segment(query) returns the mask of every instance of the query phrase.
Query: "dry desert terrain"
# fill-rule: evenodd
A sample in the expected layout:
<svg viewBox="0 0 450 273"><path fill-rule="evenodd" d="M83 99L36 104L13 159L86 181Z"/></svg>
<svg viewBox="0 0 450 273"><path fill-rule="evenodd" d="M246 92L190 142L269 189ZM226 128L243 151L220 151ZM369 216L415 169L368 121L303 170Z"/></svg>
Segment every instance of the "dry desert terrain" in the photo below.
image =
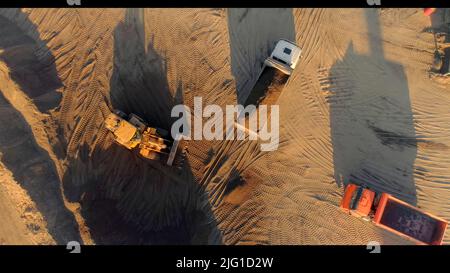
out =
<svg viewBox="0 0 450 273"><path fill-rule="evenodd" d="M0 244L65 244L72 239L87 244L365 244L374 240L384 244L410 244L410 242L360 219L343 213L339 208L345 184L351 181L364 183L377 190L386 192L435 215L450 221L450 79L430 74L435 44L429 27L438 28L444 23L438 11L431 20L419 9L147 9L0 9L0 220ZM135 113L156 126L168 129L173 121L170 116L171 106L178 104L192 106L194 97L201 96L204 104L224 105L242 103L256 80L261 64L280 38L292 40L303 48L302 57L278 100L280 108L280 146L275 152L263 152L256 141L226 140L220 141L194 140L185 142L185 157L181 170L143 159L114 143L103 122L113 108ZM444 243L450 243L450 231L446 231Z"/></svg>

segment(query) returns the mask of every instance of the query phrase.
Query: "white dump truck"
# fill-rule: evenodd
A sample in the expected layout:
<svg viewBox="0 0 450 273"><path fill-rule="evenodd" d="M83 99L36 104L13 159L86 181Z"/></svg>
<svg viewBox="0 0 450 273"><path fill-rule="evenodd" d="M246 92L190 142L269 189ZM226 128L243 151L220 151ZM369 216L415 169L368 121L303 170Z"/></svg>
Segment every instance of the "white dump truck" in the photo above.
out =
<svg viewBox="0 0 450 273"><path fill-rule="evenodd" d="M269 106L276 103L290 76L296 67L301 57L302 50L299 46L292 42L281 38L276 44L274 49L268 58L264 61L258 77L252 89L246 99L243 106L246 107L250 105L255 105L257 109L259 105L265 105ZM245 131L250 134L257 134L258 132L251 130L247 127L249 116L253 114L247 115L245 113L239 115L237 122L235 122L235 127ZM270 107L268 107L268 113L270 113Z"/></svg>
<svg viewBox="0 0 450 273"><path fill-rule="evenodd" d="M289 77L297 65L299 61L302 51L300 47L294 43L284 39L280 39L276 44L274 49L269 57L264 62L257 80L246 100L243 106L252 105L257 106L261 104L270 105L276 103Z"/></svg>

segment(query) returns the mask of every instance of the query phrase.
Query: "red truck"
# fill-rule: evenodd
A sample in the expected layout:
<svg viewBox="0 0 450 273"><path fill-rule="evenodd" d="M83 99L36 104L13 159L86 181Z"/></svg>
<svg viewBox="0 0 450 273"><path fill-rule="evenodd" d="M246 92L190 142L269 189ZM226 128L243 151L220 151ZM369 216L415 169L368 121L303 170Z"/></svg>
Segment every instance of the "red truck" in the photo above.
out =
<svg viewBox="0 0 450 273"><path fill-rule="evenodd" d="M429 245L441 245L448 223L446 220L427 213L386 193L377 193L365 187L354 184L347 184L345 191L344 196L340 205L341 209L353 215L372 222L376 225L408 239L412 240L418 244Z"/></svg>

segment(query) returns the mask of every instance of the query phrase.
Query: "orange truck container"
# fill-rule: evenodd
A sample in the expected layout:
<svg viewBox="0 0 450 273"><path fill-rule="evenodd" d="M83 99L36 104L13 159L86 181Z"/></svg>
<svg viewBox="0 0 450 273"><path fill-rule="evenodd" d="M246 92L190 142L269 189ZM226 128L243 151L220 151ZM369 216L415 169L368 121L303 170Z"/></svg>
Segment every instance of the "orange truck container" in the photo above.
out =
<svg viewBox="0 0 450 273"><path fill-rule="evenodd" d="M436 10L436 8L424 8L424 14L425 16L429 16L435 12Z"/></svg>
<svg viewBox="0 0 450 273"><path fill-rule="evenodd" d="M348 184L345 191L340 207L345 211L360 218L371 221L376 225L403 237L412 240L418 244L433 245L441 245L448 223L446 220L427 213L386 193L377 193L365 187L352 184Z"/></svg>

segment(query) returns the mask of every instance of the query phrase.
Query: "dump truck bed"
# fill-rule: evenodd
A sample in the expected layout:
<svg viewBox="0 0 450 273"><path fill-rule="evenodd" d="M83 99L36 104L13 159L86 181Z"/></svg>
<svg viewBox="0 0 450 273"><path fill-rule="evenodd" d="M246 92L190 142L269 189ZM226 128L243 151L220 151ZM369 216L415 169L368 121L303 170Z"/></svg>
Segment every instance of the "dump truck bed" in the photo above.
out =
<svg viewBox="0 0 450 273"><path fill-rule="evenodd" d="M423 212L417 208L410 205L388 194L383 193L381 197L375 214L374 221L377 225L403 236L413 239L423 244L440 245L442 241L447 225L446 221L430 214Z"/></svg>
<svg viewBox="0 0 450 273"><path fill-rule="evenodd" d="M275 68L270 66L264 65L263 69L260 74L257 81L251 91L244 104L244 108L249 105L254 105L258 107L260 105L272 105L276 103L289 77L290 76Z"/></svg>

